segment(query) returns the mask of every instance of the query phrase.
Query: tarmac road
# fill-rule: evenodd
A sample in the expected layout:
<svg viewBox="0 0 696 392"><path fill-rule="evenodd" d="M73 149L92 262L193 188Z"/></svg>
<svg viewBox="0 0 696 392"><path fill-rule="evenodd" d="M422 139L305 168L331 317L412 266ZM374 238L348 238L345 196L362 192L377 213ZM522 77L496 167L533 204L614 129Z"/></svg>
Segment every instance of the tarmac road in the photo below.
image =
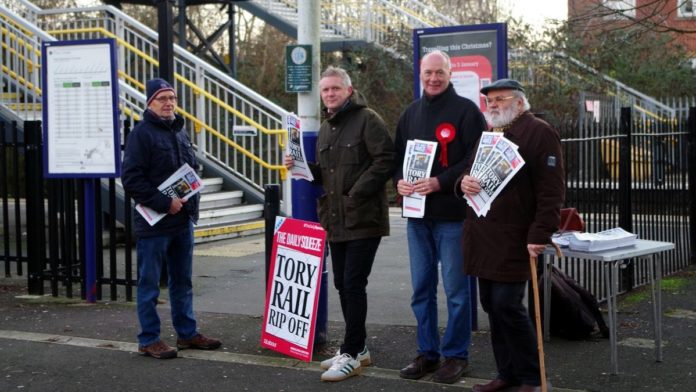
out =
<svg viewBox="0 0 696 392"><path fill-rule="evenodd" d="M344 331L334 288L329 288L329 346L308 365L259 347L263 302L263 243L261 238L248 238L197 246L194 270L195 308L201 332L223 339L223 347L213 352L185 350L178 359L161 361L139 356L136 352L137 319L133 303L102 301L92 306L81 301L50 297L26 298L26 277L0 280L0 391L238 391L446 391L469 390L473 384L496 377L484 312L480 312L480 330L472 336L469 372L459 383L449 386L429 382L430 376L416 382L398 378L398 370L409 362L415 354L415 330L409 305L410 287L403 221L396 214L392 219L392 236L383 240L369 284L368 343L374 363L362 376L333 384L320 382L318 362L335 351ZM619 300L619 375L609 375L609 342L605 339L590 341L570 341L554 338L544 345L548 378L555 391L696 391L696 265L663 281L663 363L654 362L649 289L641 288ZM165 303L160 309L163 339L172 345L175 340ZM444 307L440 306L440 315L444 320Z"/></svg>

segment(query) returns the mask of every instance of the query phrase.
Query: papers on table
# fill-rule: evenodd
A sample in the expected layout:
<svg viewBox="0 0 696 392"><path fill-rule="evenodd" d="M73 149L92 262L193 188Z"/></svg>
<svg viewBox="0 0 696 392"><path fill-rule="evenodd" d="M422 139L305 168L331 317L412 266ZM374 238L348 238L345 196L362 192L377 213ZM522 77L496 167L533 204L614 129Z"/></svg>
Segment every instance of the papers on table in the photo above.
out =
<svg viewBox="0 0 696 392"><path fill-rule="evenodd" d="M204 185L194 169L186 163L157 187L164 194L172 198L179 198L183 200L187 200L192 196L204 189ZM148 223L153 226L168 214L166 213L160 213L150 208L140 204L136 204L135 208Z"/></svg>
<svg viewBox="0 0 696 392"><path fill-rule="evenodd" d="M420 179L430 177L430 175L437 146L437 142L418 140L408 140L407 142L403 165L403 179L410 184ZM402 217L406 217L420 218L424 217L426 196L415 193L403 197Z"/></svg>
<svg viewBox="0 0 696 392"><path fill-rule="evenodd" d="M569 247L571 250L592 252L623 247L632 246L636 244L637 235L626 231L619 227L596 233L583 233L573 232L569 237Z"/></svg>
<svg viewBox="0 0 696 392"><path fill-rule="evenodd" d="M485 216L490 208L493 201L525 163L518 151L518 146L507 139L500 133L490 132L483 132L469 176L480 179L481 192L473 196L465 195L468 204L478 216Z"/></svg>
<svg viewBox="0 0 696 392"><path fill-rule="evenodd" d="M571 236L576 233L581 233L577 231L566 231L564 232L560 232L553 234L552 239L551 237L552 242L559 246L560 247L569 247L570 239Z"/></svg>

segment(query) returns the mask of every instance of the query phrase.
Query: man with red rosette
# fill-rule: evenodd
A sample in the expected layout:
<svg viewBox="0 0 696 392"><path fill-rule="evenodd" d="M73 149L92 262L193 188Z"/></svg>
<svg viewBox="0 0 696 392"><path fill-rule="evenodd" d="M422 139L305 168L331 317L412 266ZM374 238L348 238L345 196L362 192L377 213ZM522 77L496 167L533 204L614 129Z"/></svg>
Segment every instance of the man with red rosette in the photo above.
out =
<svg viewBox="0 0 696 392"><path fill-rule="evenodd" d="M430 177L410 183L403 178L402 170L397 169L394 178L398 193L404 197L416 193L427 196L424 218L408 218L407 233L413 291L411 305L418 324L417 333L418 355L408 366L401 370L400 376L409 379L417 379L434 370L433 382L454 383L462 376L468 364L468 349L471 338L471 307L469 277L462 272L463 264L461 237L467 204L453 194L456 180L463 171L480 135L487 127L485 119L475 103L458 95L450 82L451 66L449 56L441 51L433 51L424 56L421 63L420 78L423 88L423 96L409 105L400 118L396 133L397 168L402 168L407 141L415 139L438 142L438 146ZM448 318L446 329L441 341L439 333L437 305L438 263L441 267L444 290L447 298ZM440 364L441 355L445 360Z"/></svg>

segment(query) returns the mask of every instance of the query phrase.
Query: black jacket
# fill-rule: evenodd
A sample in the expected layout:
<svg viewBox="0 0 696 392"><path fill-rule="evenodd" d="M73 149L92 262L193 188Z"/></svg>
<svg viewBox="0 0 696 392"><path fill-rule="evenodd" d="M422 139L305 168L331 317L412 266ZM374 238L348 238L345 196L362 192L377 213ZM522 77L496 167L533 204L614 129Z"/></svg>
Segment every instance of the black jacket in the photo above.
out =
<svg viewBox="0 0 696 392"><path fill-rule="evenodd" d="M427 195L426 202L425 218L451 221L463 220L465 216L466 202L456 197L453 191L456 180L464 171L469 157L476 148L476 143L481 134L487 127L485 118L476 105L468 99L457 95L451 83L447 89L441 94L432 98L423 97L411 103L401 116L397 127L395 145L397 155L394 179L394 184L404 177L402 168L407 141L415 139L430 141L437 141L435 133L438 126L444 123L449 123L455 127L455 135L454 140L447 144L447 153L448 167L443 167L439 161L442 150L439 142L430 176L437 177L441 187L440 191Z"/></svg>
<svg viewBox="0 0 696 392"><path fill-rule="evenodd" d="M184 127L184 120L179 114L171 124L155 115L149 110L145 110L142 121L137 124L128 136L122 166L122 174L121 179L125 190L135 201L156 211L165 213L169 211L171 199L160 192L157 187L185 163L196 169L196 162L191 142ZM198 218L199 195L197 193L187 201L181 211L174 215L169 215L151 227L138 212L134 212L134 229L137 237L148 237L178 233L187 228L190 221L196 222Z"/></svg>

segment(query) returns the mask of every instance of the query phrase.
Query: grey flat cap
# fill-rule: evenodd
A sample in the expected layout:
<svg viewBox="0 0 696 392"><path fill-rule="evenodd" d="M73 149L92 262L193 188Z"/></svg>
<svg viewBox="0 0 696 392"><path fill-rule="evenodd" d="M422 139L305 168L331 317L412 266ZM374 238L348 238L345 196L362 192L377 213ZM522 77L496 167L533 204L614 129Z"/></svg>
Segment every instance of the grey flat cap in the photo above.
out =
<svg viewBox="0 0 696 392"><path fill-rule="evenodd" d="M480 92L485 95L490 91L495 90L518 90L524 92L522 85L516 80L512 79L508 79L500 79L487 86L483 87Z"/></svg>

